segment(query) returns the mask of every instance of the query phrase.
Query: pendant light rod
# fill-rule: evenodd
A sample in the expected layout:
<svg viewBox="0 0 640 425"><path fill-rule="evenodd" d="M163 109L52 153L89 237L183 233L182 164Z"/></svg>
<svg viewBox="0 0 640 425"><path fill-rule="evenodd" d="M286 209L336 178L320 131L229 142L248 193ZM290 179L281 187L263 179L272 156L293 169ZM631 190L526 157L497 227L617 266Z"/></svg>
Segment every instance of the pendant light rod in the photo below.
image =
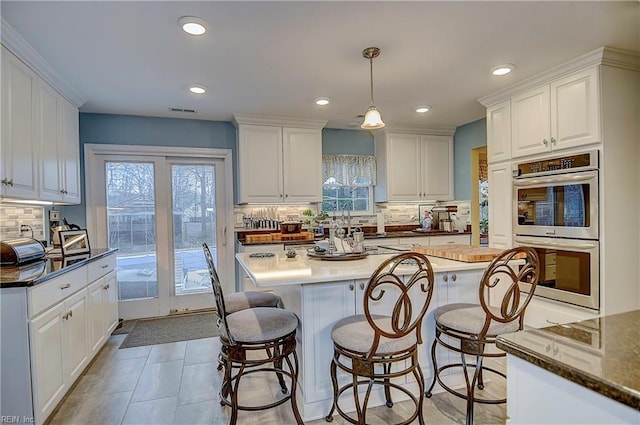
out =
<svg viewBox="0 0 640 425"><path fill-rule="evenodd" d="M361 128L367 130L373 130L383 128L385 125L378 110L376 108L374 104L373 77L373 59L379 56L380 52L380 49L376 47L369 47L363 50L362 54L364 58L369 59L370 65L370 106L365 115Z"/></svg>
<svg viewBox="0 0 640 425"><path fill-rule="evenodd" d="M371 105L374 105L374 100L373 77L373 58L378 57L380 53L380 49L376 47L369 47L364 49L362 53L363 57L369 59L370 65L370 95Z"/></svg>

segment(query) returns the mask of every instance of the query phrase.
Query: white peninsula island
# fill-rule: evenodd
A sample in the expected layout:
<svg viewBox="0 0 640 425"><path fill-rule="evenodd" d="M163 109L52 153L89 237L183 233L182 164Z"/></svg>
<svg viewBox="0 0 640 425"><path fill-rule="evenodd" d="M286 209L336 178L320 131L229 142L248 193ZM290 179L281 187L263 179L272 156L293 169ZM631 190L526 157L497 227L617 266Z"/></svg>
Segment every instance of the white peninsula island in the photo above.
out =
<svg viewBox="0 0 640 425"><path fill-rule="evenodd" d="M297 337L297 350L300 363L298 404L304 421L322 418L330 411L333 393L330 375L330 364L333 354L333 347L330 335L333 324L343 317L362 313L364 288L371 274L382 262L394 254L393 250L379 249L364 258L350 261L322 260L308 257L302 249L295 258L287 258L284 251L269 257L252 257L247 253L236 254L237 261L258 288L271 288L282 298L285 308L296 313L300 319ZM443 258L429 257L435 274L435 286L431 303L423 324L423 347L420 354L420 362L427 385L433 375L430 354L430 350L434 335L434 323L432 311L440 305L458 302L478 303L478 286L483 272L490 262L461 262ZM369 406L383 405L383 398L372 396ZM402 379L399 384L418 387L412 381L412 375ZM392 307L380 306L380 312L389 312ZM399 391L394 396L394 401L401 400ZM445 351L437 357L448 356ZM407 267L407 275L413 270ZM348 399L345 394L345 407Z"/></svg>

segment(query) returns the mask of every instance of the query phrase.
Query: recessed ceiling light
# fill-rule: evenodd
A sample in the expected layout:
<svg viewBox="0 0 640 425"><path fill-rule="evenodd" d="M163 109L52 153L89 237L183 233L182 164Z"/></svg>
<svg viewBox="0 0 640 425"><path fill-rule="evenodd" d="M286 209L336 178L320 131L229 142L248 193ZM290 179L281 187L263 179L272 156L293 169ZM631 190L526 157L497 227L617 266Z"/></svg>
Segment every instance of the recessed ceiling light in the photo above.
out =
<svg viewBox="0 0 640 425"><path fill-rule="evenodd" d="M416 109L416 112L421 114L430 111L431 107L427 105L423 106L421 106Z"/></svg>
<svg viewBox="0 0 640 425"><path fill-rule="evenodd" d="M205 33L207 29L207 22L200 18L188 16L183 16L178 21L182 29L189 34L194 35L201 35Z"/></svg>
<svg viewBox="0 0 640 425"><path fill-rule="evenodd" d="M330 103L330 99L328 98L323 97L315 99L315 103L320 106L324 106L329 104Z"/></svg>
<svg viewBox="0 0 640 425"><path fill-rule="evenodd" d="M205 93L207 89L206 86L199 84L193 84L189 87L189 91L195 94L203 94Z"/></svg>
<svg viewBox="0 0 640 425"><path fill-rule="evenodd" d="M515 69L515 65L511 64L503 64L492 68L491 72L492 74L493 75L498 76L502 76L507 74L511 72Z"/></svg>

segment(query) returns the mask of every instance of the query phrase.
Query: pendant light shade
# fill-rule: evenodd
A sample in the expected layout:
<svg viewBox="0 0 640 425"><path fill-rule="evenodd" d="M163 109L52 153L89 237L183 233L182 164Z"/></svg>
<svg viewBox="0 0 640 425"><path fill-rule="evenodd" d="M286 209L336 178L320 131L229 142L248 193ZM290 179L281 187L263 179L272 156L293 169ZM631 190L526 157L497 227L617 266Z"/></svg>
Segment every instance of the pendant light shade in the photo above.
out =
<svg viewBox="0 0 640 425"><path fill-rule="evenodd" d="M362 54L364 58L369 59L370 63L370 89L371 101L370 106L365 115L361 128L367 130L373 130L382 128L385 126L380 113L374 105L373 86L373 58L377 57L380 53L380 49L376 47L370 47L363 50Z"/></svg>

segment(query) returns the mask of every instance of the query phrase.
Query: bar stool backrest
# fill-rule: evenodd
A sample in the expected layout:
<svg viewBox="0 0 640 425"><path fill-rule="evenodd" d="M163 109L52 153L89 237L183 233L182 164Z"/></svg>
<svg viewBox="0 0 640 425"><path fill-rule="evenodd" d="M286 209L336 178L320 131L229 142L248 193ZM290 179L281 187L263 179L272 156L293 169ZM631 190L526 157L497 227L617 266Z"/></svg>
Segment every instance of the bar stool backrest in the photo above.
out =
<svg viewBox="0 0 640 425"><path fill-rule="evenodd" d="M365 291L363 300L366 319L375 332L374 340L368 355L369 359L375 354L381 337L396 339L404 337L415 331L416 343L422 343L421 330L421 324L433 294L434 280L433 269L427 257L420 253L408 252L392 257L381 264L372 275L369 280ZM373 317L373 313L384 300L384 306L393 305L390 317L386 311L384 320L378 316ZM400 273L400 268L408 268L411 274L406 274L406 269ZM413 305L419 301L419 305Z"/></svg>
<svg viewBox="0 0 640 425"><path fill-rule="evenodd" d="M213 258L207 244L202 244L205 257L209 270L216 306L216 313L218 318L218 322L221 328L223 335L229 339L231 343L234 343L228 331L228 327L226 317L227 316L226 311L221 283L216 271Z"/></svg>
<svg viewBox="0 0 640 425"><path fill-rule="evenodd" d="M529 247L517 247L504 251L494 259L484 272L481 281L479 288L480 303L486 314L486 320L483 330L480 335L484 337L492 320L504 323L508 323L516 320L520 320L520 329L523 328L525 311L534 294L539 279L540 267L539 258L535 250ZM493 295L503 293L498 310L489 308L489 301L490 291ZM530 283L530 289L528 294L521 293L520 282ZM517 259L521 260L516 264Z"/></svg>

